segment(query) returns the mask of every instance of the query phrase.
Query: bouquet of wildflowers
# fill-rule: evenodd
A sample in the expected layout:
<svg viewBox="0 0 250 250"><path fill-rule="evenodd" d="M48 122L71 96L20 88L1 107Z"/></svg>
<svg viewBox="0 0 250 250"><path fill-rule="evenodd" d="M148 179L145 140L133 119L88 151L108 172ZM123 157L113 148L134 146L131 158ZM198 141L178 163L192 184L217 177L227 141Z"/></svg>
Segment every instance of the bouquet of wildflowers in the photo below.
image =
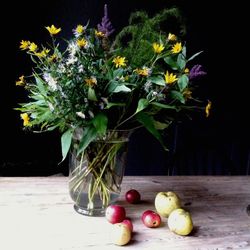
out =
<svg viewBox="0 0 250 250"><path fill-rule="evenodd" d="M199 52L188 58L186 45L177 35L160 31L151 36L151 42L142 36L136 46L132 40L130 51L134 51L136 57L136 48L147 48L148 56L140 56L139 62L133 62L133 57L127 56L129 47L117 42L118 34L113 43L109 38L114 31L107 15L107 6L105 6L105 14L100 24L95 28L79 24L74 28L72 38L66 40L66 49L62 50L61 45L57 40L62 29L54 25L46 27L52 41L49 46L38 45L32 41L21 40L20 48L28 53L35 65L31 76L20 76L15 85L24 86L28 93L29 102L19 104L24 127L34 130L47 131L58 129L62 132L62 154L64 159L68 153L75 131L80 128L82 132L77 151L79 156L90 144L109 130L132 129L139 126L143 126L151 133L165 146L160 132L167 128L175 118L177 113L186 112L198 108L194 104L197 100L191 95L195 87L193 83L196 78L205 74L200 65L190 65L193 59L202 52ZM206 106L206 115L209 115L211 103Z"/></svg>

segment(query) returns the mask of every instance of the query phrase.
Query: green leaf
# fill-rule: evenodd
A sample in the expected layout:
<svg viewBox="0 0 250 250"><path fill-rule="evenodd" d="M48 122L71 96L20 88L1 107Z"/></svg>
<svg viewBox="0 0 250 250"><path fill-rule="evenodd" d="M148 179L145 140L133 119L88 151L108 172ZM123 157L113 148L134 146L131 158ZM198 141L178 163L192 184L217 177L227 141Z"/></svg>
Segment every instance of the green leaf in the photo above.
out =
<svg viewBox="0 0 250 250"><path fill-rule="evenodd" d="M39 91L42 95L46 96L46 91L43 80L36 74L34 74L36 82L36 85L39 90Z"/></svg>
<svg viewBox="0 0 250 250"><path fill-rule="evenodd" d="M113 74L113 78L120 77L123 75L123 71L125 71L121 68L117 68L119 69L114 70Z"/></svg>
<svg viewBox="0 0 250 250"><path fill-rule="evenodd" d="M150 116L144 112L141 112L136 115L137 119L152 135L159 141L165 150L167 150L166 146L165 146L160 133L159 132L156 128L155 125L155 120Z"/></svg>
<svg viewBox="0 0 250 250"><path fill-rule="evenodd" d="M92 122L97 131L97 133L101 135L105 134L107 127L108 119L106 115L102 113L97 114L93 119Z"/></svg>
<svg viewBox="0 0 250 250"><path fill-rule="evenodd" d="M94 140L96 139L97 135L97 131L95 127L91 126L89 128L88 126L85 130L84 136L82 138L79 144L78 151L77 150L77 155L78 155L85 150L90 143Z"/></svg>
<svg viewBox="0 0 250 250"><path fill-rule="evenodd" d="M185 104L185 99L181 93L177 91L173 90L174 91L170 91L172 92L170 93L172 98L173 98L180 101L181 103Z"/></svg>
<svg viewBox="0 0 250 250"><path fill-rule="evenodd" d="M151 81L151 82L161 86L165 86L166 84L164 79L162 78L164 77L158 76L151 76L153 77L149 77L148 80Z"/></svg>
<svg viewBox="0 0 250 250"><path fill-rule="evenodd" d="M88 99L93 101L97 101L97 96L96 98L95 90L93 88L89 87L88 92Z"/></svg>
<svg viewBox="0 0 250 250"><path fill-rule="evenodd" d="M187 61L191 61L192 60L204 51L201 51L197 53L190 57Z"/></svg>
<svg viewBox="0 0 250 250"><path fill-rule="evenodd" d="M131 92L131 89L124 85L118 85L118 87L117 85L113 91L114 93L123 92Z"/></svg>
<svg viewBox="0 0 250 250"><path fill-rule="evenodd" d="M188 76L185 74L183 74L178 80L178 85L181 92L187 87L189 80Z"/></svg>
<svg viewBox="0 0 250 250"><path fill-rule="evenodd" d="M173 70L177 70L178 69L178 65L176 61L170 56L166 57L165 56L164 60Z"/></svg>
<svg viewBox="0 0 250 250"><path fill-rule="evenodd" d="M68 129L66 132L65 131L61 137L61 141L62 157L62 162L66 157L70 148L73 134L73 129Z"/></svg>
<svg viewBox="0 0 250 250"><path fill-rule="evenodd" d="M115 103L109 102L105 108L106 109L108 109L114 106L125 106L125 103Z"/></svg>
<svg viewBox="0 0 250 250"><path fill-rule="evenodd" d="M158 107L166 109L175 109L176 111L176 107L174 106L164 104L156 102L152 102L149 104L151 104Z"/></svg>
<svg viewBox="0 0 250 250"><path fill-rule="evenodd" d="M186 60L183 54L181 53L180 53L177 58L177 64L180 70L183 70L185 68L186 64Z"/></svg>
<svg viewBox="0 0 250 250"><path fill-rule="evenodd" d="M119 84L119 82L114 80L111 80L108 84L108 93L113 93L115 89Z"/></svg>
<svg viewBox="0 0 250 250"><path fill-rule="evenodd" d="M149 101L146 99L143 98L139 100L138 103L138 104L135 114L143 110L149 105Z"/></svg>
<svg viewBox="0 0 250 250"><path fill-rule="evenodd" d="M182 51L183 56L186 58L186 46L183 46Z"/></svg>
<svg viewBox="0 0 250 250"><path fill-rule="evenodd" d="M162 130L166 129L169 125L169 124L164 123L154 120L154 125L157 130Z"/></svg>

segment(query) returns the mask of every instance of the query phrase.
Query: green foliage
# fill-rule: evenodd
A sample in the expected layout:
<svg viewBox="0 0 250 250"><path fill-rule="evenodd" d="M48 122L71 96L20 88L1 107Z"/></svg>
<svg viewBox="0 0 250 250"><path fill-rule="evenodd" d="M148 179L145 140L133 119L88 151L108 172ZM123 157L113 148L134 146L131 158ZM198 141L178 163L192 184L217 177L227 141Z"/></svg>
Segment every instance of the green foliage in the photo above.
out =
<svg viewBox="0 0 250 250"><path fill-rule="evenodd" d="M142 11L136 12L131 14L129 21L129 25L121 30L117 36L113 44L113 47L118 49L122 47L122 55L126 57L130 63L132 67L140 67L146 63L144 62L150 62L150 60L153 56L152 45L153 42L159 42L164 39L169 32L173 32L173 27L167 24L171 19L175 18L175 25L179 26L178 29L179 33L175 35L182 36L186 31L185 26L180 13L177 8L172 8L170 9L165 9L160 13L151 18L150 18L146 12Z"/></svg>

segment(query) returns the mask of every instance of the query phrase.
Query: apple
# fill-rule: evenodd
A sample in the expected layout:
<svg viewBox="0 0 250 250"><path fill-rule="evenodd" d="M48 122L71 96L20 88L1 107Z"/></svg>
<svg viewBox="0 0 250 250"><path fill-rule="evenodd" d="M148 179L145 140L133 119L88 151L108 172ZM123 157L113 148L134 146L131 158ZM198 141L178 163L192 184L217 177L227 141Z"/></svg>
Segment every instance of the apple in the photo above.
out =
<svg viewBox="0 0 250 250"><path fill-rule="evenodd" d="M143 222L146 215L151 213L155 211L149 210L145 210L147 211L144 211L141 217L141 218Z"/></svg>
<svg viewBox="0 0 250 250"><path fill-rule="evenodd" d="M125 219L126 215L126 212L124 207L117 205L109 205L106 209L105 216L108 221L113 224L121 222Z"/></svg>
<svg viewBox="0 0 250 250"><path fill-rule="evenodd" d="M177 194L171 191L167 191L169 192L160 192L156 195L155 200L155 206L156 210L160 215L164 217L168 217L172 211L176 209L181 207L181 203L180 199Z"/></svg>
<svg viewBox="0 0 250 250"><path fill-rule="evenodd" d="M133 225L130 219L124 219L121 223L123 224L129 228L132 233L133 231Z"/></svg>
<svg viewBox="0 0 250 250"><path fill-rule="evenodd" d="M183 235L184 236L190 234L193 228L193 224L191 214L185 210L181 208L178 208L171 212L171 213L168 218L168 226L171 231L179 235Z"/></svg>
<svg viewBox="0 0 250 250"><path fill-rule="evenodd" d="M140 194L137 190L133 189L132 189L128 191L127 191L125 195L125 197L127 201L127 202L132 203L132 204L137 203L139 202L141 198Z"/></svg>
<svg viewBox="0 0 250 250"><path fill-rule="evenodd" d="M113 225L112 224L112 228L110 236L111 238L112 243L113 243L120 246L125 245L130 241L131 237L131 232L129 228L125 225L122 223L117 223Z"/></svg>
<svg viewBox="0 0 250 250"><path fill-rule="evenodd" d="M159 214L151 210L147 210L142 214L142 218L141 216L144 225L150 228L155 228L160 226L161 222L161 218Z"/></svg>

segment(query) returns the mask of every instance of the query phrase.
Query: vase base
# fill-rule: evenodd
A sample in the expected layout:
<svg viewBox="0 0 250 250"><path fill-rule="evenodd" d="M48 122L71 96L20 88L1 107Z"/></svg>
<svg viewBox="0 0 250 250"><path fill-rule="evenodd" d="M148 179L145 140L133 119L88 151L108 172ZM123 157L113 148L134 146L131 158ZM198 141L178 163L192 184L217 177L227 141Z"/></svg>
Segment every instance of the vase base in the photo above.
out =
<svg viewBox="0 0 250 250"><path fill-rule="evenodd" d="M74 203L74 208L76 212L82 215L89 216L101 217L105 216L105 210L104 208L96 209L87 209L80 207L75 204Z"/></svg>

